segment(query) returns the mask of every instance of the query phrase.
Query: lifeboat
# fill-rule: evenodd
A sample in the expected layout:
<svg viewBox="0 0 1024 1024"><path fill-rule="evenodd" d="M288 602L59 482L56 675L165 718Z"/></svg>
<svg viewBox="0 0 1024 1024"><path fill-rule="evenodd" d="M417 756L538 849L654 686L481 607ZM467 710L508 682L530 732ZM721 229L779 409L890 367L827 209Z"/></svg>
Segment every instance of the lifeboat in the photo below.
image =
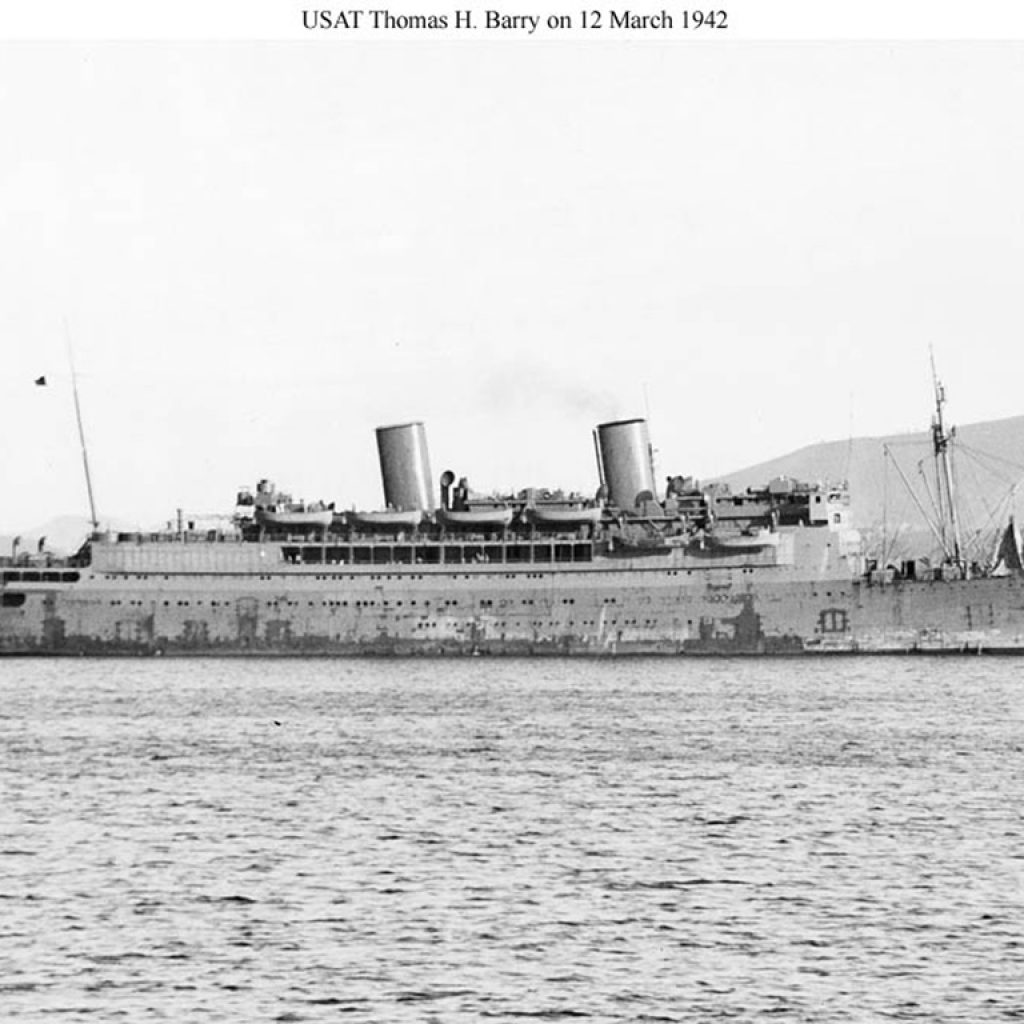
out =
<svg viewBox="0 0 1024 1024"><path fill-rule="evenodd" d="M439 510L436 514L441 525L467 528L488 529L501 529L509 526L515 514L515 509L506 507L484 507L459 510Z"/></svg>
<svg viewBox="0 0 1024 1024"><path fill-rule="evenodd" d="M423 510L400 510L388 509L373 511L354 511L347 513L348 523L371 530L397 530L414 529L419 526L423 519Z"/></svg>
<svg viewBox="0 0 1024 1024"><path fill-rule="evenodd" d="M307 528L311 527L326 528L331 525L334 514L333 509L299 506L281 508L270 507L257 509L255 518L257 522L269 526L284 528Z"/></svg>
<svg viewBox="0 0 1024 1024"><path fill-rule="evenodd" d="M529 521L545 526L567 526L597 525L601 522L603 515L603 508L597 507L554 505L538 505L527 508L527 516Z"/></svg>
<svg viewBox="0 0 1024 1024"><path fill-rule="evenodd" d="M761 529L752 533L735 533L725 534L713 533L708 536L707 540L710 547L735 551L753 551L771 547L777 547L779 543L779 534L767 529Z"/></svg>

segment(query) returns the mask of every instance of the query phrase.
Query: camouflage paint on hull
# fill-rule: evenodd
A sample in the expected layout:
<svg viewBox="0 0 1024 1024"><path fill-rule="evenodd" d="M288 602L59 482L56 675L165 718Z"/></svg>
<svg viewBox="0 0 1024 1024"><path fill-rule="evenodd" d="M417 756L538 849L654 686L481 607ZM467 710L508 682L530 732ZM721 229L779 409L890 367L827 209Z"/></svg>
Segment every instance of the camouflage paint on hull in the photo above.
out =
<svg viewBox="0 0 1024 1024"><path fill-rule="evenodd" d="M220 564L207 566L194 557L186 570L176 569L171 553L148 564L128 564L112 544L75 583L7 583L0 587L0 655L447 656L470 655L541 656L607 656L626 655L743 656L874 653L1024 653L1024 577L876 582L848 574L822 534L819 553L769 564L693 561L682 555L604 559L574 566L381 566L327 568L285 565L270 548L259 561L251 550L238 553L247 563L224 566L225 552L209 550Z"/></svg>

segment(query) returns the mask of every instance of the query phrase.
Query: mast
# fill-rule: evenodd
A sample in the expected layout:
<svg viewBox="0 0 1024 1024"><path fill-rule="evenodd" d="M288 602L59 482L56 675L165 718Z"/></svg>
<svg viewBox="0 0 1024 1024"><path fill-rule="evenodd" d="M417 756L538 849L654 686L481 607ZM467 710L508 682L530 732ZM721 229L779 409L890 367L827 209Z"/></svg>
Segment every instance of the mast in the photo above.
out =
<svg viewBox="0 0 1024 1024"><path fill-rule="evenodd" d="M85 438L82 420L75 368L70 333L65 320L64 328L67 351L71 374L75 411L86 482L90 513L90 520L94 531L98 529L98 520L96 512Z"/></svg>
<svg viewBox="0 0 1024 1024"><path fill-rule="evenodd" d="M943 413L945 401L945 390L937 376L933 349L930 354L936 409L932 422L933 453L936 461L939 511L942 518L942 532L945 539L947 525L951 533L952 551L944 539L943 546L948 556L963 573L964 567L959 519L955 496L955 490L950 449L950 445L955 433L955 428L946 431Z"/></svg>

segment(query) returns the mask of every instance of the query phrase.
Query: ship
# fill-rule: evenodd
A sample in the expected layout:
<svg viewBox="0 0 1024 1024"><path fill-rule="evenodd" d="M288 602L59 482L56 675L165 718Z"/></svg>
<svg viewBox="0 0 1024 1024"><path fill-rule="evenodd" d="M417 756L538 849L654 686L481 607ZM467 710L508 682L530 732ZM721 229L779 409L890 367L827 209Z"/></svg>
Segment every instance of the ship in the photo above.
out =
<svg viewBox="0 0 1024 1024"><path fill-rule="evenodd" d="M593 430L598 484L592 496L531 487L511 494L479 494L449 470L433 482L425 426L419 420L376 429L384 499L381 509L342 510L333 502L298 502L266 480L237 493L234 511L213 528L181 516L164 531L117 533L95 529L74 556L14 552L0 560L0 654L55 656L478 656L793 656L855 654L1024 654L1024 571L1019 534L1010 522L988 566L966 558L959 535L943 392L937 381L932 437L944 517L935 530L940 556L889 563L870 555L852 518L846 484L777 478L733 494L728 486L672 475L658 493L648 423L640 418L604 422Z"/></svg>

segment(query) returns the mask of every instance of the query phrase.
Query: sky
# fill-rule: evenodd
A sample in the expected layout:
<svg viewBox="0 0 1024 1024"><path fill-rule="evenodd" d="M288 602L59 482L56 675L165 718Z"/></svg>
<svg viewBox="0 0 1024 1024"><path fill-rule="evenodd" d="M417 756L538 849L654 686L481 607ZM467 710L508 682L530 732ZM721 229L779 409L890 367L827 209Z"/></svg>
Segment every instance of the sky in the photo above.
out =
<svg viewBox="0 0 1024 1024"><path fill-rule="evenodd" d="M721 475L817 441L924 429L931 411L930 345L949 394L949 417L960 423L1020 415L1024 258L1024 44L1013 42L743 42L695 47L656 41L530 41L510 42L91 42L0 42L0 534L26 530L54 516L87 511L66 344L72 344L99 516L151 526L186 512L230 512L237 488L268 476L296 496L370 509L382 505L374 426L424 420L435 476L449 467L482 492L544 485L592 492L598 486L590 431L608 419L648 416L659 474Z"/></svg>

